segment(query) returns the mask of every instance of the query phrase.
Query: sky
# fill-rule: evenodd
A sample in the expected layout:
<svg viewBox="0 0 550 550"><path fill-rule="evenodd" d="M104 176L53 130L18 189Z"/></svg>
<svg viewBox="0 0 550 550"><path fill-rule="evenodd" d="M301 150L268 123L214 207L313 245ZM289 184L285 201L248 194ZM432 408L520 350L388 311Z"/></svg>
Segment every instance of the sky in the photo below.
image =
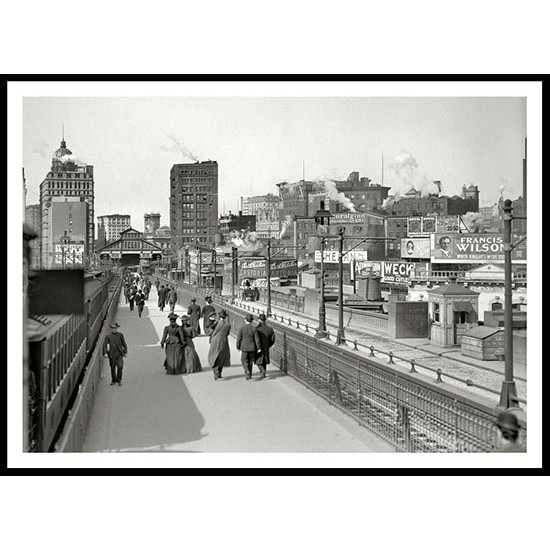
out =
<svg viewBox="0 0 550 550"><path fill-rule="evenodd" d="M403 188L406 179L417 181L441 180L443 194L460 194L463 185L478 185L482 207L494 204L502 193L505 198L515 199L522 194L522 163L526 133L526 99L522 97L319 97L217 97L196 96L168 97L108 97L98 97L23 97L23 163L27 186L27 205L39 203L39 186L51 168L51 155L60 145L63 129L67 146L80 161L94 166L95 192L95 215L130 214L133 228L143 231L143 213L156 212L161 213L161 225L169 225L169 173L173 164L216 159L219 166L219 213L239 211L239 197L278 192L275 183L305 179L345 179L352 170L395 189ZM405 157L412 170L405 179L397 163Z"/></svg>

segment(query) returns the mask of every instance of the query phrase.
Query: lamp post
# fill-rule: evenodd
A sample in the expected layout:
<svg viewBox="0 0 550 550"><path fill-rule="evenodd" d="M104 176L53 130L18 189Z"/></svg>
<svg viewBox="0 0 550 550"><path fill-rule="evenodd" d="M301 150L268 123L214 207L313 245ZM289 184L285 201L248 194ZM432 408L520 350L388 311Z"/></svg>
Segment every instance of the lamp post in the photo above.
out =
<svg viewBox="0 0 550 550"><path fill-rule="evenodd" d="M201 288L202 270L202 251L197 247L198 262L197 281L197 288Z"/></svg>
<svg viewBox="0 0 550 550"><path fill-rule="evenodd" d="M338 327L336 339L336 344L341 346L345 341L345 336L343 322L343 303L344 299L343 288L343 249L345 228L341 227L338 232L339 238L339 251L338 260L339 264L338 307Z"/></svg>
<svg viewBox="0 0 550 550"><path fill-rule="evenodd" d="M518 401L516 388L513 373L513 336L512 287L512 273L511 254L513 247L511 240L511 223L513 218L512 213L512 200L508 199L504 201L503 211L504 239L504 255L505 285L504 322L505 328L504 332L505 366L504 380L502 385L499 406L505 409L512 407L517 407Z"/></svg>
<svg viewBox="0 0 550 550"><path fill-rule="evenodd" d="M325 239L332 215L329 211L324 209L324 201L320 201L320 209L315 214L314 218L317 225L317 232L321 237L321 259L320 292L319 321L319 327L315 335L316 338L327 338L326 323L325 290L324 265Z"/></svg>
<svg viewBox="0 0 550 550"><path fill-rule="evenodd" d="M270 237L267 244L266 272L267 280L267 317L271 316L271 237Z"/></svg>
<svg viewBox="0 0 550 550"><path fill-rule="evenodd" d="M213 293L215 296L216 292L216 266L217 254L215 249L213 249L212 252L212 256L213 276Z"/></svg>
<svg viewBox="0 0 550 550"><path fill-rule="evenodd" d="M238 268L237 251L237 247L233 246L232 247L232 300L231 304L235 304L235 287L238 280L237 270Z"/></svg>

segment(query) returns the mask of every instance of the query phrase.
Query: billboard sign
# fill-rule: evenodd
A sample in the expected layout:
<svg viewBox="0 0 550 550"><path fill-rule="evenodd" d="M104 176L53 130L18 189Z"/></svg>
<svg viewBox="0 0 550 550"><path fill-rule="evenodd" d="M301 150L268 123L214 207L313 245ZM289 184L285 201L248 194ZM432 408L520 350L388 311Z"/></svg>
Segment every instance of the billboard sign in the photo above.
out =
<svg viewBox="0 0 550 550"><path fill-rule="evenodd" d="M352 250L344 254L343 259L343 264L349 264L353 260L364 262L368 260L368 251L362 250ZM339 263L339 252L336 250L325 250L323 255L324 263ZM315 262L320 263L321 261L321 251L317 250L315 253Z"/></svg>
<svg viewBox="0 0 550 550"><path fill-rule="evenodd" d="M436 217L432 216L427 216L423 217L419 216L407 218L407 235L410 237L428 236L436 231Z"/></svg>
<svg viewBox="0 0 550 550"><path fill-rule="evenodd" d="M456 216L441 216L436 219L436 228L435 233L459 233L459 229L460 225L459 220L459 216L455 215Z"/></svg>
<svg viewBox="0 0 550 550"><path fill-rule="evenodd" d="M496 233L468 233L446 234L437 233L431 236L431 261L441 263L485 263L489 262L504 263L504 240L503 235ZM526 245L525 241L512 250L512 262L526 263Z"/></svg>
<svg viewBox="0 0 550 550"><path fill-rule="evenodd" d="M266 260L246 260L240 262L239 269L239 276L249 278L266 278ZM271 273L272 277L297 277L297 260L291 259L293 260L271 260Z"/></svg>
<svg viewBox="0 0 550 550"><path fill-rule="evenodd" d="M82 265L85 245L83 244L54 244L55 264L68 266L69 265L75 265L79 264Z"/></svg>
<svg viewBox="0 0 550 550"><path fill-rule="evenodd" d="M414 276L415 274L415 263L395 262L381 262L382 271L381 272L382 277L381 282L383 283L398 284L403 284L407 285Z"/></svg>
<svg viewBox="0 0 550 550"><path fill-rule="evenodd" d="M429 259L431 252L431 243L429 238L411 238L407 239L401 239L401 258L416 258Z"/></svg>

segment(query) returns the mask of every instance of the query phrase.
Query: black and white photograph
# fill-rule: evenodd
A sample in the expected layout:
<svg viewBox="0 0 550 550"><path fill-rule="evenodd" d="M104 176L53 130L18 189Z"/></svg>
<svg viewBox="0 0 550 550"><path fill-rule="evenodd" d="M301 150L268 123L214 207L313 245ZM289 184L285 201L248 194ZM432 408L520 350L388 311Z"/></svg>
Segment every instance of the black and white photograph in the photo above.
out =
<svg viewBox="0 0 550 550"><path fill-rule="evenodd" d="M74 464L101 465L105 455L126 456L114 464L132 464L133 458L181 467L214 465L220 452L230 466L240 453L261 453L278 463L365 466L420 465L502 465L502 454L507 465L528 466L541 448L537 427L531 440L527 419L539 426L537 392L528 392L528 380L540 377L536 327L527 326L528 311L541 305L527 295L527 194L535 204L540 193L539 167L527 163L539 154L539 135L528 135L528 116L537 116L536 83L473 83L459 95L451 83L324 83L319 94L319 83L163 83L84 83L64 82L19 83L19 135L22 141L20 197L23 203L23 399L20 430L22 456L70 457Z"/></svg>

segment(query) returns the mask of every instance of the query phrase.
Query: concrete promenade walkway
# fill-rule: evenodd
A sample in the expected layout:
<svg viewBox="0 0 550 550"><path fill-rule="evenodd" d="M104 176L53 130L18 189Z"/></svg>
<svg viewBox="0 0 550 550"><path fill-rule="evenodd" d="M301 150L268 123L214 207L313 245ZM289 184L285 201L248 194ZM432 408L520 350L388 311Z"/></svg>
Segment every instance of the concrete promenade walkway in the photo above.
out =
<svg viewBox="0 0 550 550"><path fill-rule="evenodd" d="M215 382L207 362L208 338L202 335L194 340L204 372L177 376L167 376L163 367L164 353L159 344L163 328L167 323L168 307L162 313L157 306L157 296L154 286L140 319L136 309L131 312L122 295L117 318L129 347L129 353L125 363L122 386L111 386L108 361L103 366L104 375L97 394L83 452L347 452L394 452L392 447L293 379L271 366L266 379L245 380L234 338L230 338L232 366L224 369L223 378ZM183 307L178 305L175 310L180 315Z"/></svg>

